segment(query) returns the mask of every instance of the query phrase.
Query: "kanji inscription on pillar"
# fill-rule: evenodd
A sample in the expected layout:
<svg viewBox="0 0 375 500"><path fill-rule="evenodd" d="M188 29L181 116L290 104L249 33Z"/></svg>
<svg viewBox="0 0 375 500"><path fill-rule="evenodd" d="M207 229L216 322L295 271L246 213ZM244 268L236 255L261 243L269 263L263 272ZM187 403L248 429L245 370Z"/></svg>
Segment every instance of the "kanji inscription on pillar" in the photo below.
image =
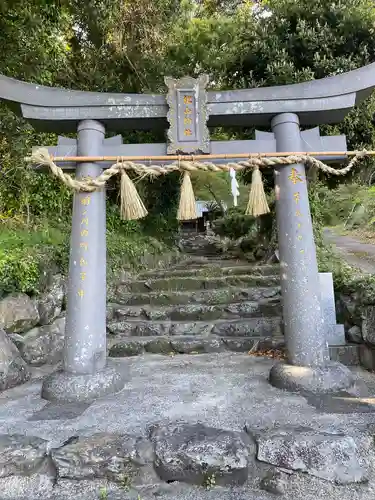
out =
<svg viewBox="0 0 375 500"><path fill-rule="evenodd" d="M295 175L296 170L292 168L292 173L290 177L289 175L289 180L292 180L293 184L295 184L298 182L303 182L301 178L297 176L296 178ZM302 229L302 225L299 221L297 224L297 238L298 242L303 240L303 236L298 232ZM299 204L300 200L300 193L296 191L293 195L294 200L297 205ZM298 208L295 212L295 216L298 217L302 217L302 214ZM300 249L300 253L304 253L304 249ZM297 178L298 178L297 182L293 181Z"/></svg>
<svg viewBox="0 0 375 500"><path fill-rule="evenodd" d="M303 182L302 176L301 175L297 170L297 169L293 167L291 170L291 172L288 178L295 185L299 182Z"/></svg>
<svg viewBox="0 0 375 500"><path fill-rule="evenodd" d="M88 228L89 224L89 219L87 215L87 211L85 209L82 214L82 218L80 224L81 228L80 233L81 238L85 238L89 236L89 232ZM80 254L81 254L79 264L81 268L87 268L88 263L85 258L84 254L88 249L88 243L84 240L79 242ZM80 276L80 281L79 288L77 292L78 295L82 300L85 295L84 282L87 274L85 270L81 269ZM81 206L89 206L91 198L89 194L80 200Z"/></svg>
<svg viewBox="0 0 375 500"><path fill-rule="evenodd" d="M167 117L170 127L168 133L168 154L185 154L206 153L210 153L209 134L207 123L207 105L206 86L208 82L208 75L203 75L196 79L187 77L177 80L167 77L165 82L169 89L167 97L167 101L169 108Z"/></svg>

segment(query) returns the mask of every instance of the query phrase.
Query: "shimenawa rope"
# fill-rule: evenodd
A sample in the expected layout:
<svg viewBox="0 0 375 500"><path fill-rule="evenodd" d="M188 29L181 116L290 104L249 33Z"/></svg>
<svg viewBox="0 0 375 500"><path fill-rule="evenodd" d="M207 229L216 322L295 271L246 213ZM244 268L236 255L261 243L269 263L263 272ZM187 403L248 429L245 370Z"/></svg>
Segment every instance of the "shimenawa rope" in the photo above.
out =
<svg viewBox="0 0 375 500"><path fill-rule="evenodd" d="M217 165L211 162L189 161L183 160L167 165L146 165L121 159L118 161L96 178L80 179L75 179L55 164L47 149L41 147L25 160L31 163L42 166L48 166L54 176L58 178L67 186L77 192L93 192L102 188L115 175L121 174L121 214L124 219L129 220L138 219L147 216L147 211L135 188L134 184L128 175L127 171L133 171L141 177L164 175L178 171L184 174L182 183L178 216L178 220L191 220L196 218L196 211L194 194L190 178L190 173L201 171L216 172L228 171L232 168L236 171L253 168L252 183L246 214L256 216L262 215L270 211L267 202L259 168L276 167L302 163L309 167L315 167L327 174L339 176L345 176L352 170L359 160L367 155L367 151L360 152L352 159L346 167L338 170L327 165L312 156L304 155L292 155L285 157L268 157L250 158L246 160Z"/></svg>

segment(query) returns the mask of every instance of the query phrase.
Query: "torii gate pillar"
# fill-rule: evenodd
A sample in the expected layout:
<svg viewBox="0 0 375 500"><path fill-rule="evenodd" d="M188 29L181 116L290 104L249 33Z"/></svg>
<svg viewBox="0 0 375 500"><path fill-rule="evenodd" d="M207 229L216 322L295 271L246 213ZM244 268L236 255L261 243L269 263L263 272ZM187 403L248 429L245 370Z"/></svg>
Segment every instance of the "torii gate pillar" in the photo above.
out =
<svg viewBox="0 0 375 500"><path fill-rule="evenodd" d="M330 361L326 329L321 308L320 285L312 222L310 210L305 168L303 164L278 167L275 172L276 205L280 259L280 271L284 322L288 364L275 364L270 373L270 382L277 387L292 390L312 392L334 392L346 389L353 385L354 379L349 369L338 363ZM271 123L276 141L277 152L302 151L303 147L298 115L292 113L283 113L274 117Z"/></svg>
<svg viewBox="0 0 375 500"><path fill-rule="evenodd" d="M320 303L320 287L315 245L309 203L305 168L303 164L284 166L275 170L276 206L280 260L281 283L283 302L283 315L285 327L288 359L291 364L306 366L319 366L329 361L329 355ZM303 150L298 116L289 112L276 116L272 121L272 128L274 132L278 152Z"/></svg>
<svg viewBox="0 0 375 500"><path fill-rule="evenodd" d="M74 194L70 256L67 309L63 366L63 370L53 373L43 381L42 397L49 400L64 403L90 401L99 397L122 390L125 383L125 375L120 366L106 357L106 207L105 188L91 193L80 192ZM79 123L77 141L64 139L77 144L77 151L80 156L101 156L105 145L105 127L97 120L84 120ZM77 178L90 177L97 178L102 172L102 166L94 163L78 163L76 170Z"/></svg>

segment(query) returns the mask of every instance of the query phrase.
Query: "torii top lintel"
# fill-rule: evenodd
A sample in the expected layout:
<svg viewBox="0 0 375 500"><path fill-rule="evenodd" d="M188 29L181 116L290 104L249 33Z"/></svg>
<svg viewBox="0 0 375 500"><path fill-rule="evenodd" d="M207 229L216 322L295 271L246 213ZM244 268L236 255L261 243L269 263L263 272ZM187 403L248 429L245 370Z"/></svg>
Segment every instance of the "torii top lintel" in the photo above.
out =
<svg viewBox="0 0 375 500"><path fill-rule="evenodd" d="M340 122L353 107L370 95L375 88L375 63L366 66L350 72L322 79L291 85L228 91L207 91L207 102L208 126L259 126L268 125L273 116L287 112L297 113L303 126ZM48 87L24 82L0 75L0 98L6 101L38 130L62 133L75 131L79 121L87 119L100 120L111 130L168 128L167 116L168 108L165 95L145 94L132 94L89 92Z"/></svg>

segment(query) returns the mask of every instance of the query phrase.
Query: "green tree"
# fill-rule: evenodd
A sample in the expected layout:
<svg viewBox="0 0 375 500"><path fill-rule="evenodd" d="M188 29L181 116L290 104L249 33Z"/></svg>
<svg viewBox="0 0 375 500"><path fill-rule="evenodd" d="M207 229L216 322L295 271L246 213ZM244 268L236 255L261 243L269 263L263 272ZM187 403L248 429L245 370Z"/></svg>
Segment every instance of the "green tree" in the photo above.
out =
<svg viewBox="0 0 375 500"><path fill-rule="evenodd" d="M228 83L234 87L244 87L273 85L295 83L334 75L355 69L375 61L375 3L371 0L317 0L313 2L306 0L264 0L252 11L256 21L254 31L248 32L240 29L240 46L242 47L228 72ZM346 133L349 149L371 148L375 142L375 131L372 121L372 117L375 110L375 98L371 97L362 104L353 110L340 125L321 127L322 133L331 134ZM367 168L361 170L360 176L366 181L370 178L375 167L373 161L367 161Z"/></svg>

